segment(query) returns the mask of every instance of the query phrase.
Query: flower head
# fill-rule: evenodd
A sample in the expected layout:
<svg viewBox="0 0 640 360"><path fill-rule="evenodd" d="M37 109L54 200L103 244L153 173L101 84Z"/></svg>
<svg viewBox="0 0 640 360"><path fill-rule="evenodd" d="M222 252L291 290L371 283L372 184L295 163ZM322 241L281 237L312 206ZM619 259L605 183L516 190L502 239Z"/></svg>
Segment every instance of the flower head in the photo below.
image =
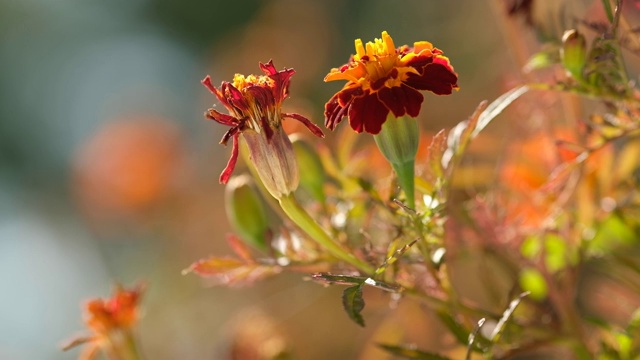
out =
<svg viewBox="0 0 640 360"><path fill-rule="evenodd" d="M139 316L138 306L144 289L143 285L139 284L132 289L125 289L117 285L111 298L105 299L93 299L85 304L85 322L92 335L76 337L63 346L63 351L86 343L86 346L78 359L85 360L93 359L101 349L109 353L122 354L130 353L135 350L131 348L133 344L131 331L136 324Z"/></svg>
<svg viewBox="0 0 640 360"><path fill-rule="evenodd" d="M325 126L333 130L344 116L348 116L351 127L358 133L363 131L373 134L379 133L390 112L396 117L407 115L415 118L419 113L423 97L419 90L427 90L439 95L447 95L457 88L457 75L442 51L434 47L431 43L424 41L414 43L414 47L403 46L396 48L390 35L384 30L381 38L363 45L362 39L355 40L356 54L351 57L348 63L339 68L335 68L325 77L324 81L347 80L347 84L325 104Z"/></svg>
<svg viewBox="0 0 640 360"><path fill-rule="evenodd" d="M239 137L241 133L248 146L251 158L262 181L272 195L278 198L295 190L298 184L298 171L290 141L282 128L282 120L287 117L300 121L316 136L324 137L322 131L308 119L296 113L281 113L281 103L288 97L290 79L294 72L293 68L277 72L271 60L267 65L260 63L260 67L265 74L260 76L235 74L232 84L223 80L219 89L212 85L210 77L206 77L202 82L228 110L228 115L211 108L205 113L206 117L219 123L231 127L219 142L226 145L229 139L233 139L232 155L220 177L220 183L227 183L237 162Z"/></svg>

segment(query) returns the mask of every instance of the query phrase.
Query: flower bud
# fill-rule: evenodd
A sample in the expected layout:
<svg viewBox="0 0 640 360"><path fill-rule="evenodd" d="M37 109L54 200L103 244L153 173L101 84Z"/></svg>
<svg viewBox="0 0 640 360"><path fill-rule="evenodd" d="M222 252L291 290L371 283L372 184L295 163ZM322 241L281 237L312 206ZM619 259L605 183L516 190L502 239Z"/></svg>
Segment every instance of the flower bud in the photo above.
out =
<svg viewBox="0 0 640 360"><path fill-rule="evenodd" d="M563 45L561 51L561 60L564 67L571 75L575 80L583 80L583 69L586 63L587 52L586 47L586 41L583 35L576 30L565 30L565 32L562 38Z"/></svg>
<svg viewBox="0 0 640 360"><path fill-rule="evenodd" d="M292 138L292 142L298 165L300 168L300 185L316 200L323 202L325 198L324 187L326 176L321 160L317 152L310 143L306 141L301 137L293 135Z"/></svg>
<svg viewBox="0 0 640 360"><path fill-rule="evenodd" d="M234 229L241 238L247 243L263 251L266 247L265 237L269 229L266 211L260 198L257 192L251 183L251 178L245 174L241 176L233 177L227 184L225 195L225 205L227 214Z"/></svg>
<svg viewBox="0 0 640 360"><path fill-rule="evenodd" d="M269 140L264 131L260 133L250 130L243 132L243 138L245 139L251 160L258 175L264 186L274 198L279 199L295 191L299 184L299 174L295 154L290 140L284 131L281 126L273 129Z"/></svg>
<svg viewBox="0 0 640 360"><path fill-rule="evenodd" d="M415 158L417 153L419 142L419 132L417 121L405 116L396 118L391 112L389 117L383 125L380 133L373 136L378 147L387 160L390 162L396 173L400 187L404 190L407 201L407 205L412 208L415 208L414 190L414 176Z"/></svg>

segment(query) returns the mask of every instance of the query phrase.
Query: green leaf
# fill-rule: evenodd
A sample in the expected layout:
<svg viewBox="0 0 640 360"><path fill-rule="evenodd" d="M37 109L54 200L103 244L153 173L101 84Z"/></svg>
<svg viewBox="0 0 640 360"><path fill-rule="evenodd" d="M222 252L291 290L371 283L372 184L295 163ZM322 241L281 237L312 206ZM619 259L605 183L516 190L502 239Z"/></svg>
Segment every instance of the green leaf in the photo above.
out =
<svg viewBox="0 0 640 360"><path fill-rule="evenodd" d="M469 331L455 319L452 315L445 311L439 311L437 314L438 317L454 336L460 344L467 344L469 337Z"/></svg>
<svg viewBox="0 0 640 360"><path fill-rule="evenodd" d="M408 359L427 360L449 360L449 358L435 353L432 353L419 350L412 347L391 345L385 344L378 344L381 348L390 353L397 356L403 357Z"/></svg>
<svg viewBox="0 0 640 360"><path fill-rule="evenodd" d="M545 68L560 63L560 47L556 44L547 44L544 49L536 53L530 58L523 68L523 72L529 72Z"/></svg>
<svg viewBox="0 0 640 360"><path fill-rule="evenodd" d="M364 308L365 304L364 300L362 296L362 284L354 286L345 289L343 293L342 298L343 306L349 317L360 326L364 327L365 325L361 312Z"/></svg>
<svg viewBox="0 0 640 360"><path fill-rule="evenodd" d="M534 299L539 301L545 299L547 295L548 291L547 285L545 280L541 273L536 270L532 268L526 268L521 271L519 280L520 286L523 290L530 292L530 296Z"/></svg>
<svg viewBox="0 0 640 360"><path fill-rule="evenodd" d="M402 289L400 286L379 281L373 279L368 277L358 276L336 275L325 273L317 273L311 275L311 279L319 283L326 285L360 285L364 284L383 290L390 292L398 292Z"/></svg>

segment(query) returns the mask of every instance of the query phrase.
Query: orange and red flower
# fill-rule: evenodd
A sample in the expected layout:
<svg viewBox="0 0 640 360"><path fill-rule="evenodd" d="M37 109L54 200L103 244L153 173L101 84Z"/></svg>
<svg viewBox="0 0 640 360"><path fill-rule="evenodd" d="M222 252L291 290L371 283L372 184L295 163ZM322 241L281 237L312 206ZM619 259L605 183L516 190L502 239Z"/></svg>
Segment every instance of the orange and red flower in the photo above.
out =
<svg viewBox="0 0 640 360"><path fill-rule="evenodd" d="M227 109L229 114L223 114L211 108L205 113L206 117L219 123L231 127L224 135L220 142L226 145L229 139L233 139L232 155L220 177L220 183L226 183L231 175L237 162L239 135L243 133L248 143L254 162L263 160L272 162L268 167L282 168L286 170L291 167L284 164L291 161L284 155L276 160L277 152L287 153L287 140L281 126L283 118L290 118L300 121L316 136L323 137L323 131L308 119L296 113L281 113L281 104L289 95L290 78L295 73L293 69L287 69L277 72L271 60L266 64L260 63L260 68L266 74L261 76L236 74L232 83L223 81L219 89L212 85L209 75L202 82L218 99ZM252 151L252 144L260 150ZM272 156L264 153L273 150ZM260 164L255 164L259 173ZM280 147L279 142L283 142ZM261 176L262 180L267 180Z"/></svg>
<svg viewBox="0 0 640 360"><path fill-rule="evenodd" d="M101 349L109 354L130 354L135 351L131 331L138 321L139 315L138 306L144 289L144 285L140 284L129 290L117 285L112 297L108 299L92 299L85 306L85 324L93 334L86 336L80 336L73 339L63 346L63 351L80 345L87 344L79 356L79 360L90 360L95 358Z"/></svg>
<svg viewBox="0 0 640 360"><path fill-rule="evenodd" d="M344 116L348 117L351 127L358 133L363 131L373 134L379 133L390 112L396 117L407 115L415 118L419 113L423 98L419 90L427 90L439 95L450 95L454 89L458 89L457 75L442 51L425 41L416 42L412 48L405 45L396 49L391 36L384 30L381 39L366 43L366 48L360 38L355 41L356 54L351 57L348 63L339 68L335 68L325 77L324 81L347 80L347 84L325 104L325 126L333 130Z"/></svg>

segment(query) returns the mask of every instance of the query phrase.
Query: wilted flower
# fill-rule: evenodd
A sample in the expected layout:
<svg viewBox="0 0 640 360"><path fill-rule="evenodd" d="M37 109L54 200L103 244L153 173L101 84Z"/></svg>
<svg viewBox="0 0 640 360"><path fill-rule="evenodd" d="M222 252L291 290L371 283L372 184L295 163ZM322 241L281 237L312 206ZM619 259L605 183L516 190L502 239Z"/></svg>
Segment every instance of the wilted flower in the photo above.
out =
<svg viewBox="0 0 640 360"><path fill-rule="evenodd" d="M423 98L419 90L427 90L439 95L447 95L457 88L457 75L442 51L434 47L431 43L424 41L414 43L414 47L402 46L396 49L391 37L385 30L381 38L363 45L361 38L355 41L356 54L351 57L348 63L339 68L335 68L325 77L324 81L347 80L347 84L325 104L325 126L333 130L344 116L348 116L351 127L358 133L363 131L373 134L379 133L390 112L396 117L406 115L415 117L419 114Z"/></svg>
<svg viewBox="0 0 640 360"><path fill-rule="evenodd" d="M92 299L85 306L85 323L92 334L87 336L80 336L73 339L63 346L63 351L83 344L87 344L78 358L81 360L90 360L95 358L101 349L112 357L123 358L131 358L131 355L136 353L135 345L131 332L139 317L138 305L144 289L143 285L139 285L129 290L116 286L113 296L108 299Z"/></svg>
<svg viewBox="0 0 640 360"><path fill-rule="evenodd" d="M229 114L223 114L214 109L208 109L204 116L219 123L232 127L224 135L220 143L226 145L229 139L233 139L232 155L220 177L221 184L227 182L237 162L239 134L242 134L247 143L252 161L264 185L274 197L279 198L294 191L298 184L298 169L290 141L282 128L282 120L287 117L301 121L315 136L324 137L322 131L308 119L296 113L281 113L281 102L289 96L289 81L295 70L287 69L277 72L271 61L266 64L259 63L265 75L260 76L235 74L233 83L223 81L219 89L213 86L208 75L202 82L228 110Z"/></svg>

